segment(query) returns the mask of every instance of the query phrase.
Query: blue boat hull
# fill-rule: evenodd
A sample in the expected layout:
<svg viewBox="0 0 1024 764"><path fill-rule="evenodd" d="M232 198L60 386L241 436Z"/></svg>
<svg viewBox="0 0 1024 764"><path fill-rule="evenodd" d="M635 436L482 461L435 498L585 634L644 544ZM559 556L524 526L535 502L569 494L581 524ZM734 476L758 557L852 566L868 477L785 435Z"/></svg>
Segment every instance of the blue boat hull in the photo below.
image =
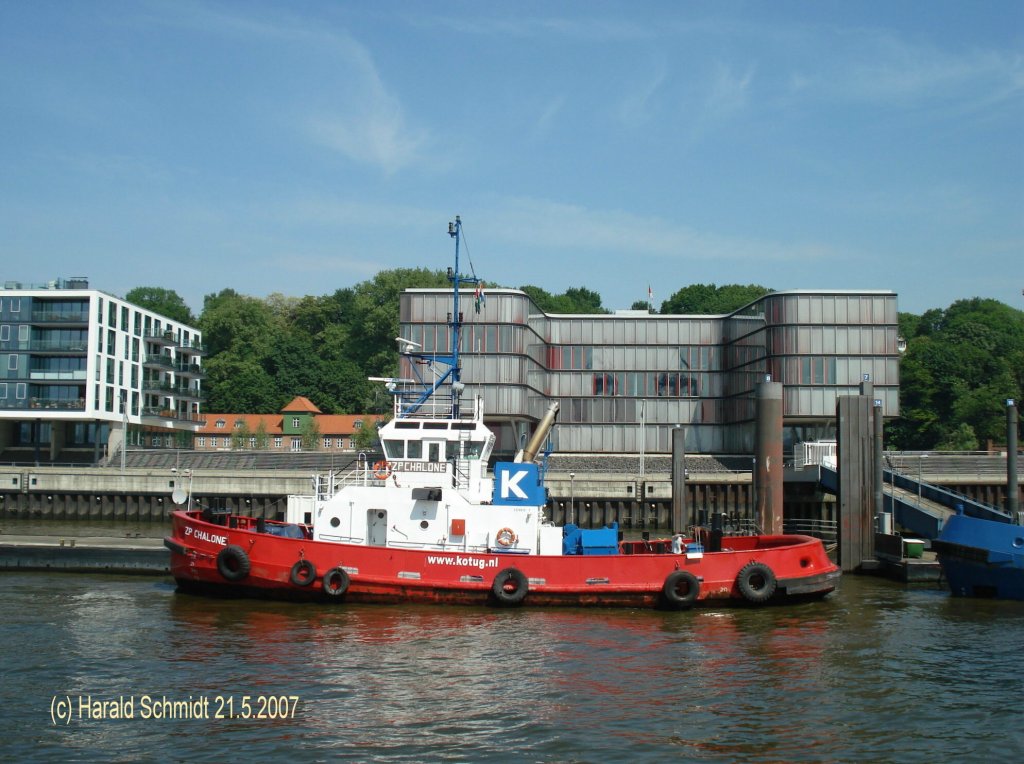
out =
<svg viewBox="0 0 1024 764"><path fill-rule="evenodd" d="M954 596L1024 600L1024 527L1013 524L980 519L962 515L956 515L947 519L939 538L931 544L936 552L945 577Z"/></svg>

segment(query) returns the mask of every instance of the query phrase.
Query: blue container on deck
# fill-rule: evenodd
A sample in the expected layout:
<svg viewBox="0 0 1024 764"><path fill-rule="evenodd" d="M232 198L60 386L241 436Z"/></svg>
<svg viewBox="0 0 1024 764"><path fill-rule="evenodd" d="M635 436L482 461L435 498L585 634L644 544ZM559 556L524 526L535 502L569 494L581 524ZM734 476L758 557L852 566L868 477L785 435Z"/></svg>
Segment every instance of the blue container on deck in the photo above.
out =
<svg viewBox="0 0 1024 764"><path fill-rule="evenodd" d="M563 527L563 555L606 555L618 553L618 525L616 521L610 525L600 529L586 529L580 528L574 524L568 524Z"/></svg>

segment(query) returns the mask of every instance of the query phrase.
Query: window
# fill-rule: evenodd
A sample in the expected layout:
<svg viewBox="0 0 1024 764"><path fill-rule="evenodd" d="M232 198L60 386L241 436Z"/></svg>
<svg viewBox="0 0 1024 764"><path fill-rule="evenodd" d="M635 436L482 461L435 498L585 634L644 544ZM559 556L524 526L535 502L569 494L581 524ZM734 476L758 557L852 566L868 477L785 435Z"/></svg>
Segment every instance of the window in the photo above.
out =
<svg viewBox="0 0 1024 764"><path fill-rule="evenodd" d="M16 383L16 399L20 400L24 400L27 396L27 383Z"/></svg>
<svg viewBox="0 0 1024 764"><path fill-rule="evenodd" d="M255 449L257 440L255 436L251 436L249 439L249 445L250 449Z"/></svg>
<svg viewBox="0 0 1024 764"><path fill-rule="evenodd" d="M333 445L333 441L331 437L324 437L323 442L325 449L331 449Z"/></svg>
<svg viewBox="0 0 1024 764"><path fill-rule="evenodd" d="M206 444L206 440L205 436L202 436L198 437L198 446L201 448L205 448Z"/></svg>
<svg viewBox="0 0 1024 764"><path fill-rule="evenodd" d="M21 310L21 298L10 298L10 312L15 313L19 313Z"/></svg>
<svg viewBox="0 0 1024 764"><path fill-rule="evenodd" d="M0 399L6 399L8 396L8 383L2 382L0 385Z"/></svg>
<svg viewBox="0 0 1024 764"><path fill-rule="evenodd" d="M362 428L364 422L360 419L356 419L353 424L353 428L357 430Z"/></svg>
<svg viewBox="0 0 1024 764"><path fill-rule="evenodd" d="M244 427L245 423L243 419L237 419L234 423L235 430L236 429L240 429Z"/></svg>
<svg viewBox="0 0 1024 764"><path fill-rule="evenodd" d="M290 450L293 452L298 452L302 450L302 443L301 438L293 437L290 441Z"/></svg>
<svg viewBox="0 0 1024 764"><path fill-rule="evenodd" d="M5 324L5 325L0 326L0 341L9 341L10 337L10 326Z"/></svg>
<svg viewBox="0 0 1024 764"><path fill-rule="evenodd" d="M274 439L274 447L280 449L282 446L282 437L277 435Z"/></svg>
<svg viewBox="0 0 1024 764"><path fill-rule="evenodd" d="M299 428L300 426L300 418L298 417L293 417L292 420L292 427L295 428Z"/></svg>
<svg viewBox="0 0 1024 764"><path fill-rule="evenodd" d="M215 423L215 427L219 429L221 429L225 427L225 420L221 419L218 419Z"/></svg>

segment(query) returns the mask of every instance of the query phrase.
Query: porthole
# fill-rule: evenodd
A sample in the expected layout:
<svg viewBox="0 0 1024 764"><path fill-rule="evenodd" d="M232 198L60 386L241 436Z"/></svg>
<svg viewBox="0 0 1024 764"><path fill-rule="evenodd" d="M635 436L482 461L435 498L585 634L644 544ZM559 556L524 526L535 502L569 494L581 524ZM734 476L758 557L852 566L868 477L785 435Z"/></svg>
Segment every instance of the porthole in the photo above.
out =
<svg viewBox="0 0 1024 764"><path fill-rule="evenodd" d="M426 530L429 526L429 524L427 520L422 520L420 524L421 529L422 529Z"/></svg>
<svg viewBox="0 0 1024 764"><path fill-rule="evenodd" d="M335 516L330 519L330 525L335 528L337 528L340 524L340 520L341 519L336 516Z"/></svg>

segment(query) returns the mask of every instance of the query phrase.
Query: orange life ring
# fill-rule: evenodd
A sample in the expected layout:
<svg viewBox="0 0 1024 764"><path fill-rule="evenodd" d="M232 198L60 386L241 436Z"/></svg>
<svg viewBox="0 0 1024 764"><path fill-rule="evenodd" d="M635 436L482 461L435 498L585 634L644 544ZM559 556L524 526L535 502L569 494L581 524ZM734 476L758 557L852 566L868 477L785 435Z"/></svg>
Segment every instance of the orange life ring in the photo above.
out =
<svg viewBox="0 0 1024 764"><path fill-rule="evenodd" d="M374 477L380 480L386 480L391 474L391 468L388 462L383 460L377 462L373 465Z"/></svg>
<svg viewBox="0 0 1024 764"><path fill-rule="evenodd" d="M517 542L518 538L514 531L510 528L506 527L499 530L496 534L495 539L498 544L504 547L509 547L513 545Z"/></svg>

